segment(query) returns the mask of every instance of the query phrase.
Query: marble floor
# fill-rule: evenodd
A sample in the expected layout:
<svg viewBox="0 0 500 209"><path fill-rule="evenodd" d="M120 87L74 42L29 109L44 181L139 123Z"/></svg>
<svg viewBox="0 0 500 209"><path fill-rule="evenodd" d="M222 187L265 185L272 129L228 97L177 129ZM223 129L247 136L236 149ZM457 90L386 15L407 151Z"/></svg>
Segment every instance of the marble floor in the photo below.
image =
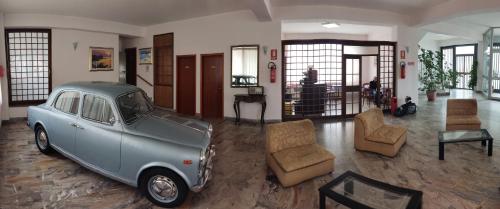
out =
<svg viewBox="0 0 500 209"><path fill-rule="evenodd" d="M347 170L351 170L371 178L397 185L423 191L423 208L439 208L460 209L465 208L500 209L500 141L494 141L493 156L489 157L479 142L445 145L445 161L438 161L437 131L444 129L446 99L452 97L461 98L478 97L479 112L484 128L488 129L494 138L500 139L500 102L487 100L469 91L453 91L451 97L440 97L434 102L428 102L421 96L417 114L398 118L387 116L385 122L409 127L407 142L394 159L370 153L355 151L353 147L353 124L352 120L340 121L316 121L318 141L337 156L335 163L335 171L331 174L311 180L290 188L284 188L272 181L267 181L266 176L269 172L266 166L264 156L264 129L259 125L245 123L237 127L230 121L214 121L217 152L214 167L214 177L203 192L190 194L186 203L179 208L264 209L283 209L294 208L301 209L318 208L318 188ZM47 156L40 153L34 144L33 133L27 128L22 120L14 120L4 123L0 130L0 209L21 208L157 208L133 188L101 176L86 169L58 154ZM344 208L333 201L327 201L327 208Z"/></svg>

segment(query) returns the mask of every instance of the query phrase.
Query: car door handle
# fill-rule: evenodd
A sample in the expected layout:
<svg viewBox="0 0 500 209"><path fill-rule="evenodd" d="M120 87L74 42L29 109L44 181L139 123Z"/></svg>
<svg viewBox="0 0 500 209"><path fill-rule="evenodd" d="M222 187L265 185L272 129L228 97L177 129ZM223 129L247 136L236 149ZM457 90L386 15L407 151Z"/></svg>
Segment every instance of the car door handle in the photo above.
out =
<svg viewBox="0 0 500 209"><path fill-rule="evenodd" d="M77 128L81 129L85 129L79 125L75 123L71 123L70 125Z"/></svg>

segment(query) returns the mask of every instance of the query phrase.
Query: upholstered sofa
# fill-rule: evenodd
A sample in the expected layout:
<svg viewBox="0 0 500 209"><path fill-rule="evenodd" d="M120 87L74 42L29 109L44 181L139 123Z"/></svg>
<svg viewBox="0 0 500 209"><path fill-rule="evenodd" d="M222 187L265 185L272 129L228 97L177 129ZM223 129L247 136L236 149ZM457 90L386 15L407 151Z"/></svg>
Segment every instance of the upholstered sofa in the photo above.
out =
<svg viewBox="0 0 500 209"><path fill-rule="evenodd" d="M481 121L477 115L477 103L476 99L448 99L447 102L446 128L446 130L475 130L480 129L481 125Z"/></svg>
<svg viewBox="0 0 500 209"><path fill-rule="evenodd" d="M373 108L365 112L356 115L354 119L355 125L354 139L355 149L363 151L369 151L391 157L396 156L399 150L406 141L407 135L407 128L399 126L389 125L384 124L384 118L382 110L378 108Z"/></svg>
<svg viewBox="0 0 500 209"><path fill-rule="evenodd" d="M300 121L284 122L267 125L266 136L266 160L268 165L273 171L281 183L285 187L295 185L309 179L334 171L334 164L335 156L316 143L316 139L315 128L311 120L302 120Z"/></svg>

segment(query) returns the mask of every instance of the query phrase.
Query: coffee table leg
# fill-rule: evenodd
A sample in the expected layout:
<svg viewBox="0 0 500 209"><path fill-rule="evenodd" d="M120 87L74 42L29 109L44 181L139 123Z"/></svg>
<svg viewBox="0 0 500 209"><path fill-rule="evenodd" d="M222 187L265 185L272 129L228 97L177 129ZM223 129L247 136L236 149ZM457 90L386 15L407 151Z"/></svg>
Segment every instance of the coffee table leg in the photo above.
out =
<svg viewBox="0 0 500 209"><path fill-rule="evenodd" d="M482 140L481 143L482 146L486 146L486 141L488 140Z"/></svg>
<svg viewBox="0 0 500 209"><path fill-rule="evenodd" d="M320 196L319 205L319 209L325 209L326 205L325 207L325 195L321 192L319 192Z"/></svg>
<svg viewBox="0 0 500 209"><path fill-rule="evenodd" d="M493 143L493 139L489 139L488 142L488 156L492 156L492 151Z"/></svg>
<svg viewBox="0 0 500 209"><path fill-rule="evenodd" d="M439 160L444 160L444 143L440 142L439 143Z"/></svg>

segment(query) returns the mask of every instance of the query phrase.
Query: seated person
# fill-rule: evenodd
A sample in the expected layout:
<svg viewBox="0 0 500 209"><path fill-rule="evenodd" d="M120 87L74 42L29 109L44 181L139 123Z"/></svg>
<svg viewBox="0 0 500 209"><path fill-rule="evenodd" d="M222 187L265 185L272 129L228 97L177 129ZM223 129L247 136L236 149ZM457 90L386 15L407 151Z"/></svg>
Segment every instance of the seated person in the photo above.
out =
<svg viewBox="0 0 500 209"><path fill-rule="evenodd" d="M378 78L376 75L373 80L369 82L370 94L371 97L374 98L375 104L379 100L375 99L376 97L377 88L379 87L379 83Z"/></svg>

